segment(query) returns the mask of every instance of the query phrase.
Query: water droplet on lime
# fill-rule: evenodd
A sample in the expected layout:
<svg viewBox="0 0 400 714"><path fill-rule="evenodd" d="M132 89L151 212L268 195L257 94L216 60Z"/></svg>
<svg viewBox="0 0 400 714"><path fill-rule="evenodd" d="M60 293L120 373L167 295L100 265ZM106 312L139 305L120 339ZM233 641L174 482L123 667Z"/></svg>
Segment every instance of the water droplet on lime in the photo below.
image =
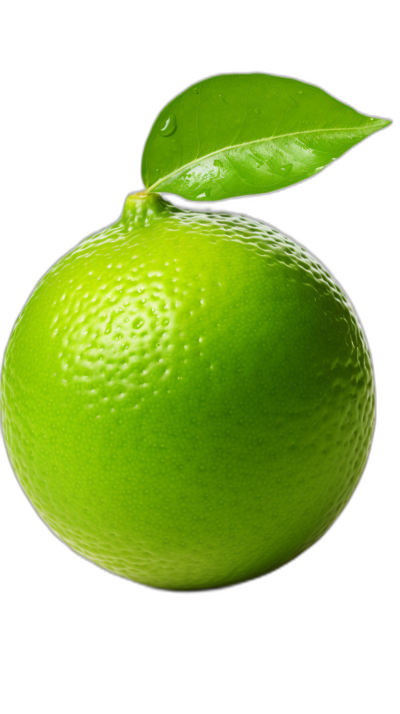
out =
<svg viewBox="0 0 400 714"><path fill-rule="evenodd" d="M143 326L145 321L144 320L143 318L138 317L133 321L132 326L134 329L138 329L142 326Z"/></svg>

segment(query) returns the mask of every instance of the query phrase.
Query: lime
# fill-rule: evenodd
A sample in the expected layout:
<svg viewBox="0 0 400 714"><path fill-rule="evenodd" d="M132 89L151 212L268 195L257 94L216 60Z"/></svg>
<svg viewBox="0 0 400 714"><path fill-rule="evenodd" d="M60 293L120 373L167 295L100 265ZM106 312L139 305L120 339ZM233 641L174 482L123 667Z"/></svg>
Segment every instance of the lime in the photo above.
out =
<svg viewBox="0 0 400 714"><path fill-rule="evenodd" d="M366 464L374 427L374 382L370 355L360 323L349 300L324 267L302 247L268 225L240 216L177 209L156 194L128 195L120 221L85 240L53 266L33 291L16 323L6 350L2 375L2 415L4 435L11 463L25 492L44 521L75 551L114 573L156 587L188 590L223 586L259 576L281 566L313 544L332 524L351 496Z"/></svg>

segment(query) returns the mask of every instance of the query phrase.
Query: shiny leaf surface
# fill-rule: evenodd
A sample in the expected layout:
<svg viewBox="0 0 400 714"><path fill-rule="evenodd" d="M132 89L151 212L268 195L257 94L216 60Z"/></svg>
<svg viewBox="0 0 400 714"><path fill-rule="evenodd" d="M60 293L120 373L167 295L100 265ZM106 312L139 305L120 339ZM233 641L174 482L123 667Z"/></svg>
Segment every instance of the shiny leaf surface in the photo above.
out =
<svg viewBox="0 0 400 714"><path fill-rule="evenodd" d="M177 194L187 199L212 201L242 195L263 193L280 189L303 180L315 174L367 136L388 125L391 121L361 114L334 98L318 87L294 79L262 74L233 74L212 77L190 87L167 105L156 119L145 146L142 164L142 176L147 190Z"/></svg>

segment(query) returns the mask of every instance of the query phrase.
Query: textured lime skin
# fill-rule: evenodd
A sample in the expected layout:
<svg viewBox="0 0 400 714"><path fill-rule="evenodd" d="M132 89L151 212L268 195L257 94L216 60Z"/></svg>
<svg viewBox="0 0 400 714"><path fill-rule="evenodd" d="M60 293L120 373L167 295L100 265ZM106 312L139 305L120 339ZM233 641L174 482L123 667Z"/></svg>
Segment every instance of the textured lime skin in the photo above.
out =
<svg viewBox="0 0 400 714"><path fill-rule="evenodd" d="M322 535L347 503L364 469L374 431L374 376L365 337L352 306L332 277L307 251L268 225L240 216L182 211L154 194L128 196L121 219L109 228L83 241L46 274L30 297L16 323L6 350L2 374L2 417L5 440L11 463L25 492L42 518L74 550L110 571L152 586L174 589L196 589L222 586L259 576L294 558Z"/></svg>

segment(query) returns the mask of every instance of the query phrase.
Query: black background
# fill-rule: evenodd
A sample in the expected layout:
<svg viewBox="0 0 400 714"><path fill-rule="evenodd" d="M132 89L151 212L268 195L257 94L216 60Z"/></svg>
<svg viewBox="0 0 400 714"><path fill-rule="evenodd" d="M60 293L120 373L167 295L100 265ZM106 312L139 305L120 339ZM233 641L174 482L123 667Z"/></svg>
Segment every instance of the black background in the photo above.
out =
<svg viewBox="0 0 400 714"><path fill-rule="evenodd" d="M2 555L8 613L58 628L78 617L89 624L103 623L130 636L143 621L150 627L206 626L211 613L221 626L237 626L265 634L276 626L284 628L298 622L313 623L336 637L343 617L361 625L366 612L384 615L392 554L388 541L386 516L393 468L389 455L393 434L389 411L394 389L390 373L392 338L386 319L394 321L389 293L395 241L393 180L395 125L363 142L315 178L278 193L214 204L216 209L240 212L267 221L307 247L326 265L348 293L363 323L374 359L378 398L378 421L371 457L361 484L350 504L331 531L312 549L281 571L258 581L228 589L186 593L160 592L113 577L77 556L51 534L35 514L16 481L2 450L3 509L7 535ZM191 24L173 30L159 43L149 24L128 16L107 27L72 28L68 39L61 41L57 34L34 35L28 43L17 45L22 64L10 74L7 90L8 133L5 140L14 153L8 176L9 202L4 210L12 225L3 236L2 284L5 289L1 322L3 350L13 324L34 285L54 261L87 235L117 220L127 193L141 189L140 160L145 139L160 108L189 84L215 73L260 71L291 76L316 84L363 113L394 119L394 74L383 43L389 25L371 19L365 32L356 23L338 28L331 39L305 31L300 17L289 36L271 25L266 33L254 26L244 45L240 20L228 34L218 27L193 37Z"/></svg>

